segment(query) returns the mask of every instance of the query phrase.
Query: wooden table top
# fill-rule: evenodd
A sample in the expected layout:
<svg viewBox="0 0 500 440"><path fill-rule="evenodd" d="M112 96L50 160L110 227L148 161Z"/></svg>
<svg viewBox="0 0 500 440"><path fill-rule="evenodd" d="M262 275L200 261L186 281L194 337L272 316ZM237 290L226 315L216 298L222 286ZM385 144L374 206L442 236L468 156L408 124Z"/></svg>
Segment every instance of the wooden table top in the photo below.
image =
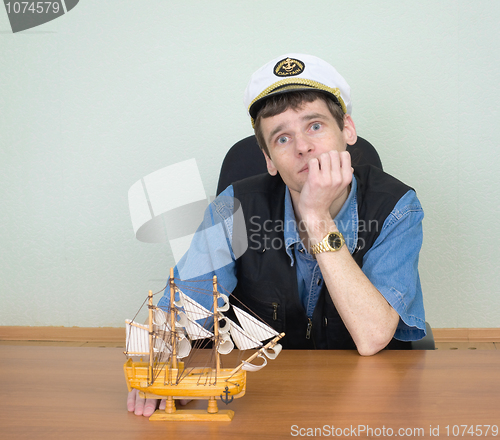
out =
<svg viewBox="0 0 500 440"><path fill-rule="evenodd" d="M247 394L228 406L236 412L232 422L151 422L146 418L126 412L126 387L122 368L125 358L121 349L32 346L0 346L0 437L7 439L161 439L169 438L206 439L270 439L341 434L345 437L379 437L416 433L422 438L430 438L430 431L443 437L457 437L471 437L460 425L472 426L476 437L495 438L493 426L500 426L500 351L386 351L371 357L362 357L353 351L284 351L264 369L255 373L248 373ZM493 425L486 435L486 425ZM202 402L190 402L195 406Z"/></svg>

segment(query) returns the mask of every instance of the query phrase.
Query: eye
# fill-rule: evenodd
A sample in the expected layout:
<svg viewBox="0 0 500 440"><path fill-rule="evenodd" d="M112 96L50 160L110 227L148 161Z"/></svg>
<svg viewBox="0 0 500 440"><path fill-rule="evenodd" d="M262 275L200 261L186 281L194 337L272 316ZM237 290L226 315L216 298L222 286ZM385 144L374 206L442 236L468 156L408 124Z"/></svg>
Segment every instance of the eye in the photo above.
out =
<svg viewBox="0 0 500 440"><path fill-rule="evenodd" d="M281 136L277 139L277 143L280 144L284 144L288 141L288 137L286 136Z"/></svg>
<svg viewBox="0 0 500 440"><path fill-rule="evenodd" d="M319 123L315 123L311 125L311 130L313 131L317 131L321 128L321 124Z"/></svg>

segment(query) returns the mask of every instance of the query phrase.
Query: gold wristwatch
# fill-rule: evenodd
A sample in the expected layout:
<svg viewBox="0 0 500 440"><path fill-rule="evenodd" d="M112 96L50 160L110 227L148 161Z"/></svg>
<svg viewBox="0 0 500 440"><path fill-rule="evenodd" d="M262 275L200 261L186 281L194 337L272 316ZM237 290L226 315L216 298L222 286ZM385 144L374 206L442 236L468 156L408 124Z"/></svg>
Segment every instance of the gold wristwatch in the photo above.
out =
<svg viewBox="0 0 500 440"><path fill-rule="evenodd" d="M323 239L322 241L313 246L312 246L311 250L313 255L320 253L327 252L334 252L340 250L345 243L343 235L339 232L329 232Z"/></svg>

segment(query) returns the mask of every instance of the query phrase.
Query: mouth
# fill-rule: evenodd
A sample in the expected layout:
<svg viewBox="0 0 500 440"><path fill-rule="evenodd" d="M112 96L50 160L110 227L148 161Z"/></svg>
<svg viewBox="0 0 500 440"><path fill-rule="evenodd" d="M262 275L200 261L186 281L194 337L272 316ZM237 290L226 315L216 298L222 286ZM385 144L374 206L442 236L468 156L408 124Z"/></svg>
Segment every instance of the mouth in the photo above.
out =
<svg viewBox="0 0 500 440"><path fill-rule="evenodd" d="M308 165L306 165L301 169L299 170L299 174L305 172L307 172L309 169Z"/></svg>

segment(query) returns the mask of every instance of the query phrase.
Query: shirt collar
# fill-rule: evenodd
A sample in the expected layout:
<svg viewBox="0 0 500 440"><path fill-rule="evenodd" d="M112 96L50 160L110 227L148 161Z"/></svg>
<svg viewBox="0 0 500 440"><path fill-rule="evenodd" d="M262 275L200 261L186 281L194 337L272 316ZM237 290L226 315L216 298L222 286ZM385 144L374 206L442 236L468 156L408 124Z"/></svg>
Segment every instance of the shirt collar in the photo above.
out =
<svg viewBox="0 0 500 440"><path fill-rule="evenodd" d="M358 237L358 221L357 198L357 181L353 174L351 185L351 190L347 199L334 220L339 230L343 236L351 256L356 248ZM285 194L284 219L284 236L286 251L291 261L293 267L294 261L292 247L295 243L302 247L292 203L289 188L285 187Z"/></svg>

